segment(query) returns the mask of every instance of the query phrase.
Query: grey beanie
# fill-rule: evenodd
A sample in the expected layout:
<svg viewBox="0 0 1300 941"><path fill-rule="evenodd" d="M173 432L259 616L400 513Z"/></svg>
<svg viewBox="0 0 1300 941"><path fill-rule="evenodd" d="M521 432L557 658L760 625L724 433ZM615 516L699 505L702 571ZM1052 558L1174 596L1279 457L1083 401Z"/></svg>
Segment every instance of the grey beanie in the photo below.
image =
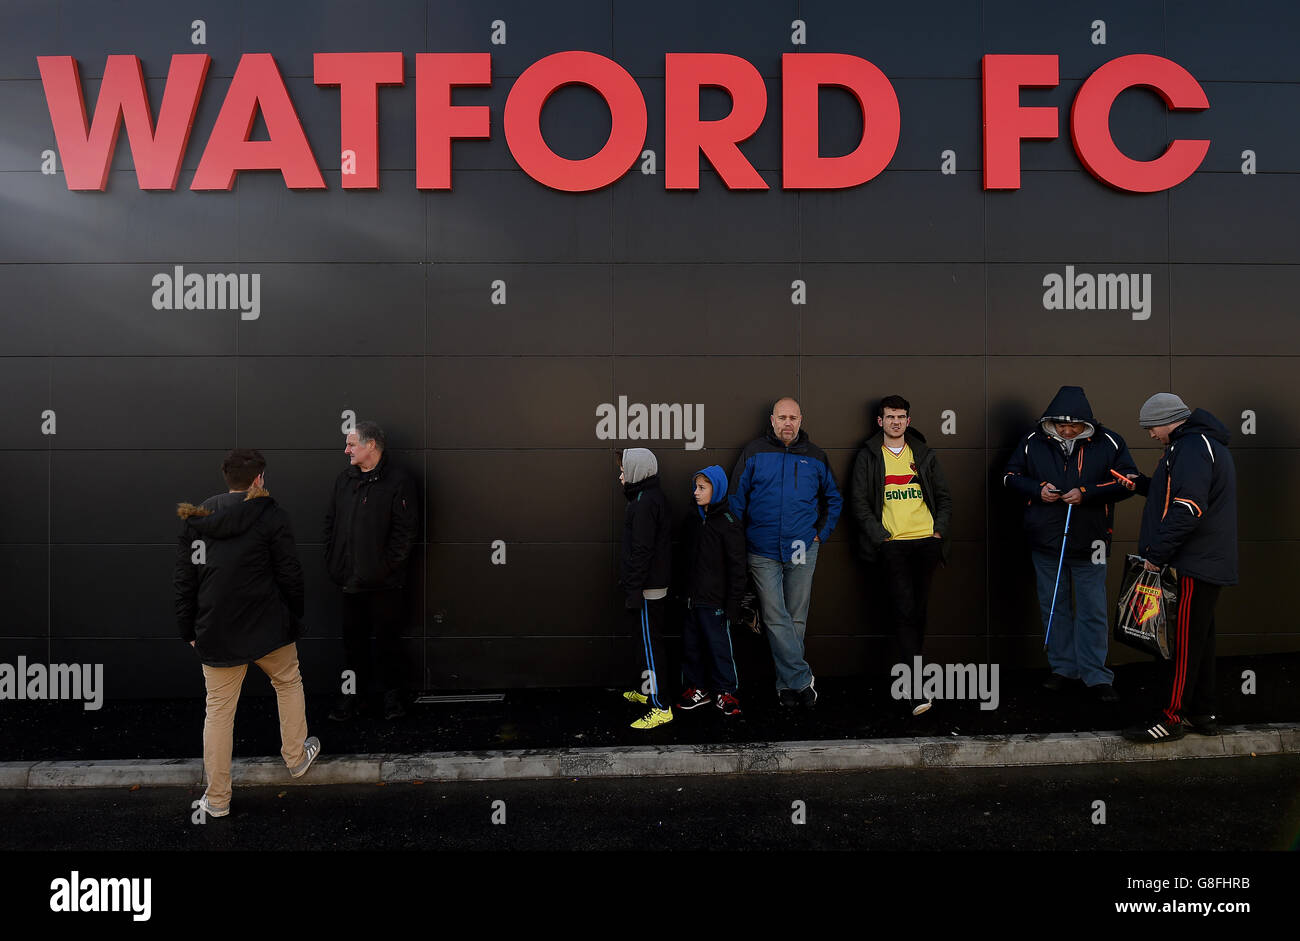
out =
<svg viewBox="0 0 1300 941"><path fill-rule="evenodd" d="M1191 411L1178 395L1171 393L1159 393L1150 397L1143 405L1140 411L1139 424L1144 428L1150 428L1182 421L1190 417Z"/></svg>
<svg viewBox="0 0 1300 941"><path fill-rule="evenodd" d="M658 473L657 461L654 455L650 450L642 448L630 448L623 451L622 464L624 479L627 484L638 483Z"/></svg>

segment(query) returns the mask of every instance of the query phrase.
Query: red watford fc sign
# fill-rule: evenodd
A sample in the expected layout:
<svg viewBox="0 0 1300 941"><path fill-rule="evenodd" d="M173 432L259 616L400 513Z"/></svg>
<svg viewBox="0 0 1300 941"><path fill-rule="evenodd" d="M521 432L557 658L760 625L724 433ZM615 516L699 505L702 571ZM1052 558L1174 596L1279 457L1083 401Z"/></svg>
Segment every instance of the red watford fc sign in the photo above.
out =
<svg viewBox="0 0 1300 941"><path fill-rule="evenodd" d="M509 151L525 174L555 190L581 192L599 189L621 178L641 155L648 123L644 96L631 74L607 56L568 50L536 61L513 83L501 119ZM69 190L104 190L120 127L125 124L140 189L174 191L211 59L206 53L173 55L155 123L140 62L134 55L108 55L98 101L89 120L76 60L69 56L38 56L41 78ZM782 188L787 189L843 189L866 183L886 169L897 149L901 113L893 84L871 61L845 54L801 53L782 55ZM770 110L760 72L746 59L725 54L666 54L665 186L688 191L699 187L699 157L703 154L729 189L767 189L767 184L737 146L756 132ZM1209 140L1174 140L1156 160L1135 161L1121 152L1109 134L1109 111L1121 91L1138 86L1153 89L1171 110L1203 110L1210 105L1198 81L1180 65L1161 56L1138 54L1116 58L1097 69L1081 86L1069 114L1070 140L1083 165L1098 179L1123 191L1154 192L1171 188L1191 176L1207 154ZM324 189L326 185L275 60L267 53L242 55L190 186L194 190L230 190L240 170L279 171L290 189ZM1020 90L1058 85L1057 55L988 55L983 57L983 177L985 190L1019 189L1021 140L1050 140L1061 134L1058 108L1021 106ZM490 53L416 54L416 186L428 190L452 189L452 142L491 137L490 108L452 104L454 88L492 84ZM379 186L378 97L381 87L404 85L404 60L401 52L319 53L314 56L314 82L339 88L341 142L351 161L341 180L343 189L375 189ZM570 84L587 85L603 97L613 119L609 138L598 152L584 159L561 158L548 147L539 128L542 106L557 89ZM827 158L818 154L818 90L824 86L839 86L854 95L863 115L864 133L852 153ZM699 97L702 86L722 87L734 105L722 120L700 120ZM259 110L270 139L248 140Z"/></svg>

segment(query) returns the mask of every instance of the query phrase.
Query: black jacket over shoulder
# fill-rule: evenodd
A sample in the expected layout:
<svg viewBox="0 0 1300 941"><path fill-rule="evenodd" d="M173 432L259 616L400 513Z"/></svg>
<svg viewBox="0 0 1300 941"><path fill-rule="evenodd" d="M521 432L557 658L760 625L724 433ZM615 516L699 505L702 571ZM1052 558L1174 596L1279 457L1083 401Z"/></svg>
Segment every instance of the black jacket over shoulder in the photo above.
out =
<svg viewBox="0 0 1300 941"><path fill-rule="evenodd" d="M665 588L669 586L671 574L671 520L667 501L656 474L635 483L624 484L624 491L628 502L625 514L619 584L626 596L626 605L629 609L640 607L645 589Z"/></svg>
<svg viewBox="0 0 1300 941"><path fill-rule="evenodd" d="M1070 530L1066 555L1077 559L1091 556L1095 541L1103 541L1109 555L1113 526L1113 504L1134 495L1112 476L1111 469L1125 476L1138 474L1123 437L1095 421L1082 387L1063 386L1039 421L1039 426L1016 444L1004 471L1003 485L1024 498L1024 528L1031 548L1041 552L1060 553L1068 505L1060 500L1046 504L1041 498L1041 488L1048 483L1064 493L1076 488L1081 491L1081 501L1070 513ZM1084 422L1089 429L1076 438L1070 451L1054 434L1047 423L1067 420Z"/></svg>
<svg viewBox="0 0 1300 941"><path fill-rule="evenodd" d="M873 562L890 536L882 523L885 465L881 450L884 439L883 429L878 431L866 440L855 461L852 478L850 499L859 534L858 549L863 562ZM912 427L907 427L904 437L907 445L911 447L916 467L916 473L926 506L933 517L935 531L941 535L942 558L945 563L949 560L952 507L951 495L934 451L927 445L925 437Z"/></svg>
<svg viewBox="0 0 1300 941"><path fill-rule="evenodd" d="M366 473L354 465L341 472L335 482L330 508L326 518L324 538L327 569L331 580L347 591L356 591L400 588L405 584L410 554L419 530L418 498L415 483L384 451L375 467Z"/></svg>
<svg viewBox="0 0 1300 941"><path fill-rule="evenodd" d="M1212 414L1197 408L1186 421L1170 434L1170 442L1150 479L1139 479L1138 488L1147 498L1139 536L1139 552L1154 565L1172 565L1182 574L1217 585L1235 585L1238 579L1236 477L1234 461L1228 449L1229 431Z"/></svg>
<svg viewBox="0 0 1300 941"><path fill-rule="evenodd" d="M193 641L202 663L215 667L230 667L252 662L299 638L304 607L304 581L288 515L264 489L216 495L197 507L183 502L176 510L184 522L178 541L174 578L177 625L182 640Z"/></svg>

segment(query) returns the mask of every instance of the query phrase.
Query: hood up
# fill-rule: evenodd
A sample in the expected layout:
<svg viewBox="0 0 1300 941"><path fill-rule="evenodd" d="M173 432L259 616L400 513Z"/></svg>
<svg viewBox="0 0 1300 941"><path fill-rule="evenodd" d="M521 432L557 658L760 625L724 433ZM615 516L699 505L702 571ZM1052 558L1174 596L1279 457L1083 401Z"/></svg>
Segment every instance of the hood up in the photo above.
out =
<svg viewBox="0 0 1300 941"><path fill-rule="evenodd" d="M697 505L697 509L702 517L706 516L707 509L717 505L726 499L728 486L726 474L719 465L711 465L695 472L691 478L693 491L695 477L702 475L708 479L712 487L712 495L708 507Z"/></svg>
<svg viewBox="0 0 1300 941"><path fill-rule="evenodd" d="M624 481L625 486L635 484L657 474L658 470L657 461L654 455L649 449L641 448L630 448L623 452L622 462Z"/></svg>
<svg viewBox="0 0 1300 941"><path fill-rule="evenodd" d="M1062 386L1041 417L1039 424L1043 433L1060 444L1067 454L1072 453L1074 442L1091 437L1096 431L1096 424L1090 404L1087 399L1083 388L1078 386ZM1066 439L1058 435L1053 424L1058 421L1065 422L1083 422L1086 429L1073 439Z"/></svg>

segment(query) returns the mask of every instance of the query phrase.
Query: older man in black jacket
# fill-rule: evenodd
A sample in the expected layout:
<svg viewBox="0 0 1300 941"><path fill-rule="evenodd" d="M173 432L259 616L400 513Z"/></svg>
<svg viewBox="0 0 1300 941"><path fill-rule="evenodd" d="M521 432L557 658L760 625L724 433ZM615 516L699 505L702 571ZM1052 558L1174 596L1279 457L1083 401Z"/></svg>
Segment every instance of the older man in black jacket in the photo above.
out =
<svg viewBox="0 0 1300 941"><path fill-rule="evenodd" d="M1235 464L1228 448L1229 432L1209 411L1188 408L1179 396L1163 392L1148 399L1140 409L1140 424L1166 448L1152 477L1139 476L1136 489L1147 498L1139 536L1139 550L1151 572L1170 565L1178 574L1177 624L1172 626L1171 660L1161 662L1164 708L1151 722L1124 730L1127 740L1151 744L1179 739L1189 730L1206 735L1220 734L1215 712L1215 608L1222 587L1237 584L1237 517Z"/></svg>
<svg viewBox="0 0 1300 941"><path fill-rule="evenodd" d="M200 804L205 814L219 818L229 813L231 797L230 773L234 717L248 662L256 663L268 676L276 693L282 741L281 756L293 777L305 775L320 751L319 739L307 736L304 695L296 648L304 607L304 583L288 515L264 489L265 460L257 450L237 449L228 454L221 467L229 492L208 498L202 505L178 504L177 514L185 521L179 538L174 577L176 614L180 636L194 647L202 662L207 695L204 735L204 765L209 783Z"/></svg>
<svg viewBox="0 0 1300 941"><path fill-rule="evenodd" d="M345 721L354 718L366 703L366 697L381 693L385 717L391 719L405 715L401 694L404 667L400 653L400 636L406 613L404 590L410 555L419 531L418 499L414 481L387 455L385 434L376 422L362 421L347 435L345 451L351 463L336 479L325 525L326 562L331 579L341 588L345 669L352 671L353 685L345 683L342 695L329 715L332 720ZM373 670L369 637L374 630L380 650L378 673Z"/></svg>

